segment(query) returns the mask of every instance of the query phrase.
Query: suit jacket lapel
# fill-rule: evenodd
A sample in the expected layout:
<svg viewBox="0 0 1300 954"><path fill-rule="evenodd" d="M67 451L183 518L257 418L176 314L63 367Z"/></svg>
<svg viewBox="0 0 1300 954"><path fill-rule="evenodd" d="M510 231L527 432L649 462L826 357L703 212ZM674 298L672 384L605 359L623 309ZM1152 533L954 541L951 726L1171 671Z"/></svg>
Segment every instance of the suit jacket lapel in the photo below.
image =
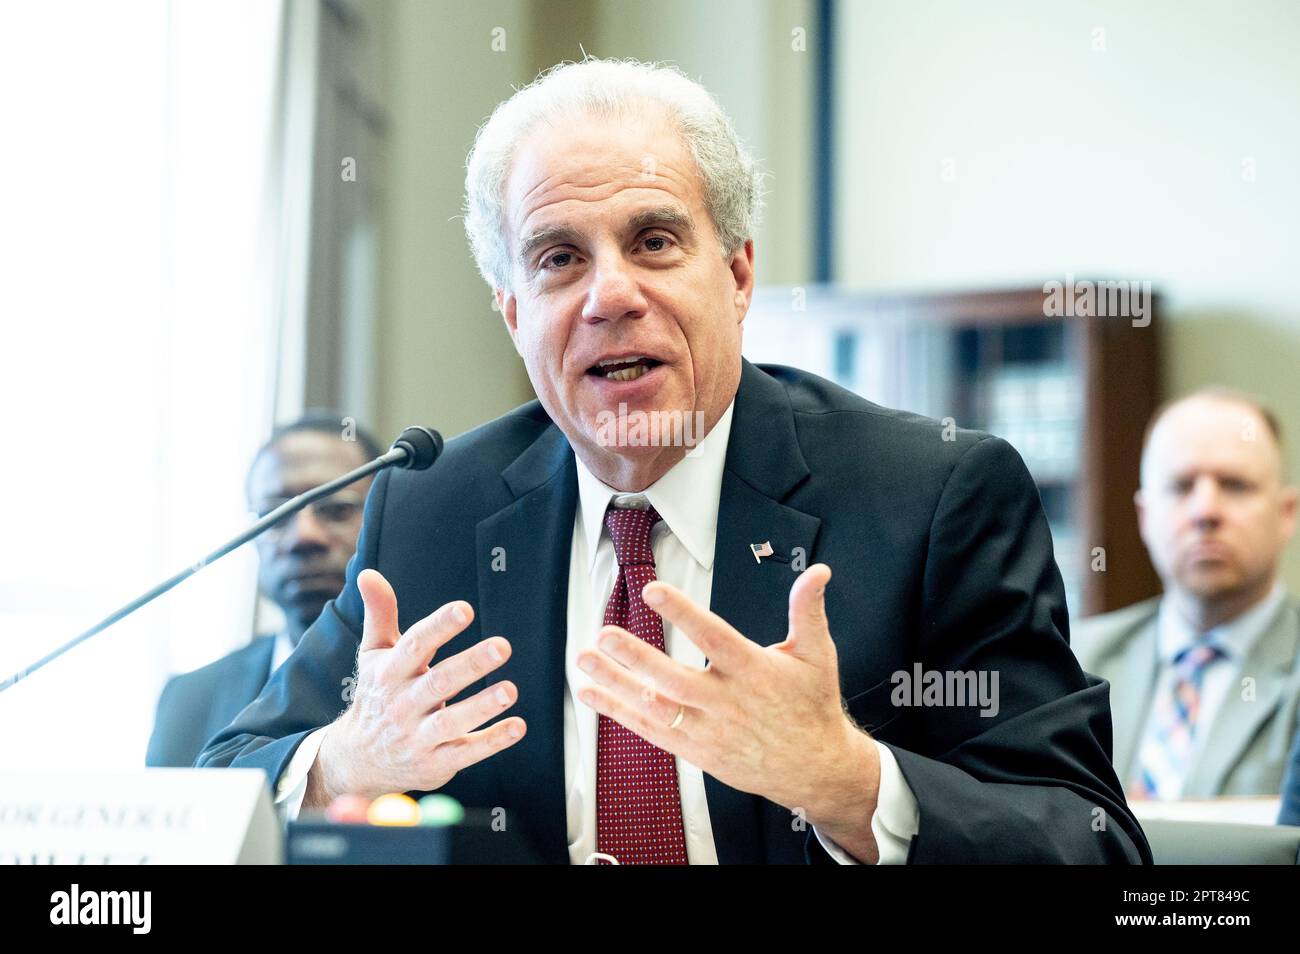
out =
<svg viewBox="0 0 1300 954"><path fill-rule="evenodd" d="M821 520L780 502L810 474L795 433L793 412L782 386L745 361L737 394L720 499L710 609L758 644L768 646L785 639L788 627L788 597L796 572L814 562L814 549ZM765 861L762 822L763 799L731 788L706 773L704 782L719 863L761 863ZM770 542L775 555L756 562L750 544Z"/></svg>
<svg viewBox="0 0 1300 954"><path fill-rule="evenodd" d="M552 424L502 475L514 500L477 524L479 635L504 635L512 644L512 657L491 679L511 678L520 689L516 704L506 714L521 716L529 726L524 739L488 760L496 772L500 791L519 790L519 779L528 779L527 830L546 863L568 863L563 728L564 666L570 550L577 499L577 481L572 452L561 431Z"/></svg>
<svg viewBox="0 0 1300 954"><path fill-rule="evenodd" d="M1242 759L1252 739L1266 720L1271 718L1280 703L1297 647L1297 634L1288 602L1284 600L1279 610L1242 664L1239 679L1254 678L1254 699L1242 699L1243 687L1239 681L1229 687L1201 750L1202 756L1190 769L1183 797L1212 797L1218 794L1228 775Z"/></svg>

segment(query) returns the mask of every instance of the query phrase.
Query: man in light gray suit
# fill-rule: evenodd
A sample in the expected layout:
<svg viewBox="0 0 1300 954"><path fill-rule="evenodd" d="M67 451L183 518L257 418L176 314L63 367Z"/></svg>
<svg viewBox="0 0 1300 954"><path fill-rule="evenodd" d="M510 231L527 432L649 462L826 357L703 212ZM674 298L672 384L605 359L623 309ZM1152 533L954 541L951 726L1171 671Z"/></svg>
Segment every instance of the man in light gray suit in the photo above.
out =
<svg viewBox="0 0 1300 954"><path fill-rule="evenodd" d="M1164 406L1149 424L1142 455L1140 488L1135 496L1141 534L1164 587L1164 595L1077 624L1072 642L1083 668L1110 681L1114 731L1113 763L1131 798L1167 799L1278 794L1300 703L1300 609L1277 579L1280 556L1297 528L1297 489L1285 483L1280 426L1271 411L1244 395L1218 388L1201 390Z"/></svg>

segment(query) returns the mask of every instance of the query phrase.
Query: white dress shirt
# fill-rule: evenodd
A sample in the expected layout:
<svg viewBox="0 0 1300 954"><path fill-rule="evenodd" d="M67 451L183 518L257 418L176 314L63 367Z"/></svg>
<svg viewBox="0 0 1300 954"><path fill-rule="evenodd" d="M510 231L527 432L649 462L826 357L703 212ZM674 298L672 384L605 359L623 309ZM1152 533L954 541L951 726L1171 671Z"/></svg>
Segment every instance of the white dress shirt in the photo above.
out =
<svg viewBox="0 0 1300 954"><path fill-rule="evenodd" d="M1142 749L1149 743L1159 744L1156 713L1161 700L1172 695L1177 677L1174 659L1182 651L1199 642L1211 642L1222 650L1223 654L1205 666L1189 765L1196 765L1201 759L1211 727L1234 686L1238 686L1244 662L1252 652L1285 598L1286 590L1279 580L1264 599L1234 619L1201 634L1175 608L1171 600L1161 599L1157 613L1157 650L1158 666L1155 688L1135 757L1134 772L1139 770Z"/></svg>
<svg viewBox="0 0 1300 954"><path fill-rule="evenodd" d="M576 458L579 493L571 544L565 656L564 747L567 831L570 860L577 865L588 861L596 850L596 745L599 713L576 700L576 692L591 681L576 665L577 654L584 648L593 648L618 571L612 541L604 525L604 513L614 497L645 497L662 518L650 534L658 578L670 582L700 606L710 605L715 540L722 480L734 402L703 441L641 495L625 495L601 482ZM881 863L903 863L920 821L916 801L887 745L876 743L880 758L880 783L876 810L871 821ZM688 858L691 864L717 864L717 860L702 770L678 757L676 761ZM287 818L295 817L306 790L306 781L325 729L316 730L303 741L279 781L276 801ZM702 670L706 661L698 647L664 620L665 651L675 661ZM842 864L857 862L828 838L815 833L830 855Z"/></svg>
<svg viewBox="0 0 1300 954"><path fill-rule="evenodd" d="M287 631L282 630L274 636L273 654L269 669L268 678L289 658L294 648L294 644Z"/></svg>

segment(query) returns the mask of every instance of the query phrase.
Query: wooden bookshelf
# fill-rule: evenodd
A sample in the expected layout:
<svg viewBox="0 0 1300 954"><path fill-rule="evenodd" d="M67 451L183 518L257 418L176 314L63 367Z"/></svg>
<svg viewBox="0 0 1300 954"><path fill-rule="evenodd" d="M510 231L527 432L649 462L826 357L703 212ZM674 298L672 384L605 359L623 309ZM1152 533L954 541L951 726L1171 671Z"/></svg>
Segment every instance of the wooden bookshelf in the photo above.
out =
<svg viewBox="0 0 1300 954"><path fill-rule="evenodd" d="M761 289L745 322L745 353L751 360L795 365L837 381L871 400L1003 436L1019 450L1036 481L1051 528L1073 618L1119 608L1158 593L1160 586L1139 536L1132 497L1138 481L1142 434L1159 396L1160 297L1153 295L1144 317L1099 316L1079 301L1072 316L1051 317L1043 287L955 293L904 295L867 294L813 286ZM1092 568L1103 553L1105 570Z"/></svg>

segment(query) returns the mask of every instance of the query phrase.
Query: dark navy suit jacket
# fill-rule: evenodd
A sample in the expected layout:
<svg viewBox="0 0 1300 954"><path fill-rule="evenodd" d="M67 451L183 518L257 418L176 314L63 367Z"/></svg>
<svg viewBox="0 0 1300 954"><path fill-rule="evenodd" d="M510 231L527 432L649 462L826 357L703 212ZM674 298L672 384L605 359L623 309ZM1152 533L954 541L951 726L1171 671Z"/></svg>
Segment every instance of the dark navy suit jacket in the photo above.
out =
<svg viewBox="0 0 1300 954"><path fill-rule="evenodd" d="M806 371L743 363L720 497L711 609L761 646L785 639L794 568L826 561L835 572L826 597L847 710L892 749L920 808L919 832L909 848L912 862L1150 862L1149 848L1110 765L1111 731L1107 683L1082 672L1070 648L1063 587L1036 487L1019 456L1005 440L877 406ZM515 713L529 724L524 740L457 775L443 790L468 805L505 808L547 862L568 862L562 718L569 552L578 494L573 450L540 405L535 401L447 443L443 456L426 472L386 471L370 490L359 547L344 587L254 703L209 742L199 761L202 765L260 767L276 780L307 733L332 722L346 706L364 616L354 577L366 566L380 570L396 589L402 630L453 598L468 600L478 611L469 629L449 645L455 651L490 635L506 636L514 648L509 662L463 695L506 677L519 687ZM830 862L810 828L795 823L790 810L706 776L706 794L718 857L722 863ZM983 717L978 707L895 707L891 676L920 662L925 670L998 672L999 712ZM781 558L756 562L749 545L767 540ZM493 557L505 553L506 571L494 571Z"/></svg>
<svg viewBox="0 0 1300 954"><path fill-rule="evenodd" d="M207 741L227 725L262 692L269 676L275 641L275 636L260 636L248 645L196 670L175 676L168 680L158 702L154 727L147 750L146 766L191 767Z"/></svg>

